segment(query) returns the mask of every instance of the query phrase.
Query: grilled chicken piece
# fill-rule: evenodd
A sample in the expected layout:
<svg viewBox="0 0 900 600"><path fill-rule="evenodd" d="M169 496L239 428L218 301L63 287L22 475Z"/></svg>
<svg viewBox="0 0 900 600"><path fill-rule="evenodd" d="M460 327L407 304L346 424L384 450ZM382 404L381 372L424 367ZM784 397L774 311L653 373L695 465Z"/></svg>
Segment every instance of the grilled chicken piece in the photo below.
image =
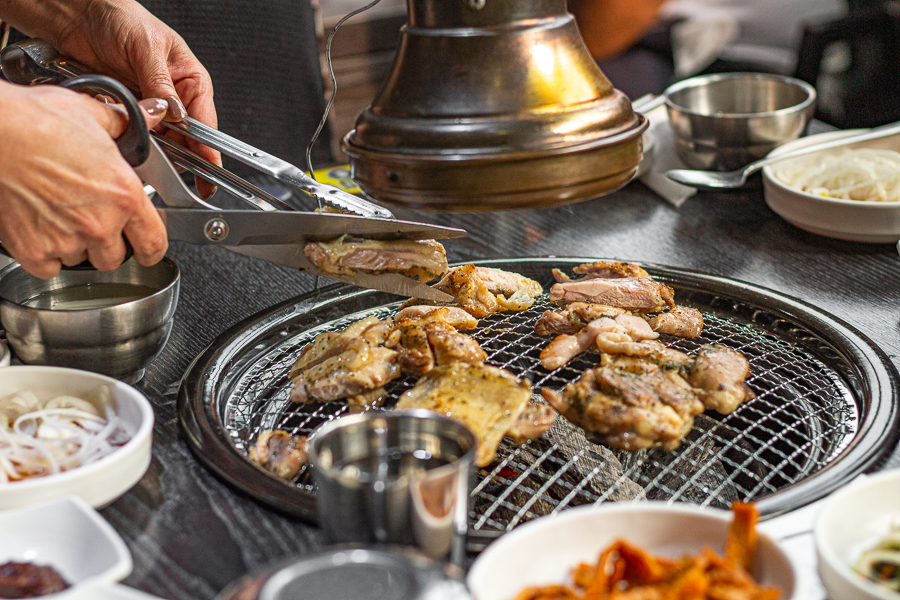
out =
<svg viewBox="0 0 900 600"><path fill-rule="evenodd" d="M643 319L627 314L619 314L613 318L601 317L590 322L579 332L573 335L563 334L554 339L541 353L540 358L545 369L551 370L561 367L574 357L595 345L600 351L612 354L645 355L654 351L656 346L644 343L645 340L652 340L658 336Z"/></svg>
<svg viewBox="0 0 900 600"><path fill-rule="evenodd" d="M456 361L471 363L481 363L487 359L487 354L473 338L456 330L443 319L440 310L427 313L419 318L400 318L393 326L385 342L385 346L398 352L397 361L403 373L415 377L420 377L436 366ZM468 313L463 313L471 319Z"/></svg>
<svg viewBox="0 0 900 600"><path fill-rule="evenodd" d="M357 395L348 397L347 400L349 412L354 413L360 413L370 408L382 406L387 395L385 388L376 388Z"/></svg>
<svg viewBox="0 0 900 600"><path fill-rule="evenodd" d="M394 327L385 343L387 347L397 351L397 363L404 374L414 377L420 377L435 367L435 357L428 340L428 335L425 329L414 321L400 320Z"/></svg>
<svg viewBox="0 0 900 600"><path fill-rule="evenodd" d="M513 425L506 433L506 437L510 438L515 444L522 444L530 440L536 439L551 428L556 419L557 413L551 406L531 400L528 404L517 420Z"/></svg>
<svg viewBox="0 0 900 600"><path fill-rule="evenodd" d="M439 323L433 323L426 326L427 338L434 354L436 364L440 366L455 362L462 362L472 364L483 363L487 358L487 354L480 346L476 340L467 335L460 333L448 325Z"/></svg>
<svg viewBox="0 0 900 600"><path fill-rule="evenodd" d="M573 272L577 274L584 275L584 279L591 278L612 278L639 277L650 278L651 276L644 269L637 265L632 263L615 261L595 261L597 262L583 264L573 268ZM562 282L573 281L570 277L558 269L553 269L552 272L557 282Z"/></svg>
<svg viewBox="0 0 900 600"><path fill-rule="evenodd" d="M550 291L550 299L554 304L563 305L573 302L585 302L610 305L628 310L647 312L657 311L674 304L674 292L671 288L652 279L640 277L613 279L593 278L554 284Z"/></svg>
<svg viewBox="0 0 900 600"><path fill-rule="evenodd" d="M400 321L404 319L417 320L434 321L439 320L459 330L471 330L477 328L478 321L472 315L460 308L453 306L440 306L418 305L405 308L398 312L395 320Z"/></svg>
<svg viewBox="0 0 900 600"><path fill-rule="evenodd" d="M368 317L352 324L342 331L336 332L327 332L317 335L313 342L304 347L291 369L289 377L294 378L302 371L311 368L332 357L344 352L353 341L361 337L369 329L381 323L376 317Z"/></svg>
<svg viewBox="0 0 900 600"><path fill-rule="evenodd" d="M563 309L558 311L545 311L535 324L535 333L539 335L547 335L567 333L571 334L576 333L585 327L590 322L602 317L614 318L627 312L622 309L600 304L594 304L582 302L575 302L568 305Z"/></svg>
<svg viewBox="0 0 900 600"><path fill-rule="evenodd" d="M531 381L520 379L502 369L482 364L476 365L455 362L448 365L437 367L420 379L413 388L402 394L396 409L425 408L452 419L466 426L476 438L476 451L475 464L483 468L492 462L501 439L516 423L531 398Z"/></svg>
<svg viewBox="0 0 900 600"><path fill-rule="evenodd" d="M689 378L691 385L699 389L699 396L706 408L715 410L723 414L731 414L740 404L756 396L745 382L749 374L749 363L745 356L739 352L719 345L703 345L698 351Z"/></svg>
<svg viewBox="0 0 900 600"><path fill-rule="evenodd" d="M695 396L691 387L678 372L663 369L648 363L644 372L635 373L609 366L587 370L577 382L566 385L560 393L547 388L541 390L545 400L571 422L609 446L630 451L658 446L668 450L676 449L683 438L691 429L694 416L703 411L703 405Z"/></svg>
<svg viewBox="0 0 900 600"><path fill-rule="evenodd" d="M326 274L345 275L353 275L358 272L373 274L396 273L410 277L418 277L419 281L428 281L444 274L448 268L445 250L441 244L434 240L399 240L385 241L358 239L352 239L347 236L343 236L330 242L316 242L307 244L304 248L304 253L310 262Z"/></svg>
<svg viewBox="0 0 900 600"><path fill-rule="evenodd" d="M505 310L523 311L527 309L534 303L535 299L543 293L543 288L538 282L515 273L487 267L475 267L475 274L485 285L490 292L496 295L498 303Z"/></svg>
<svg viewBox="0 0 900 600"><path fill-rule="evenodd" d="M648 320L650 326L655 332L686 338L694 338L700 335L704 324L702 314L697 310L692 308L676 305L668 311L655 316Z"/></svg>
<svg viewBox="0 0 900 600"><path fill-rule="evenodd" d="M694 362L694 358L676 349L667 347L663 344L656 341L649 341L642 343L651 349L649 353L642 355L609 354L605 353L601 355L601 366L612 366L618 369L635 373L643 373L653 369L654 365L665 370L673 370L687 377Z"/></svg>
<svg viewBox="0 0 900 600"><path fill-rule="evenodd" d="M308 461L306 436L292 435L282 430L267 430L260 434L255 444L249 451L249 459L267 470L285 479L293 479Z"/></svg>
<svg viewBox="0 0 900 600"><path fill-rule="evenodd" d="M542 292L540 284L518 274L491 268L480 267L470 264L451 269L434 287L455 297L455 302L451 305L459 307L478 318L485 317L496 312L511 310L518 311L528 309ZM404 304L404 308L416 305L418 300L413 299Z"/></svg>
<svg viewBox="0 0 900 600"><path fill-rule="evenodd" d="M397 352L382 346L376 346L361 337L350 343L344 351L325 360L310 368L302 369L292 368L291 375L294 382L289 399L297 403L320 402L327 402L358 395L368 391L382 387L400 374L400 368L396 362Z"/></svg>

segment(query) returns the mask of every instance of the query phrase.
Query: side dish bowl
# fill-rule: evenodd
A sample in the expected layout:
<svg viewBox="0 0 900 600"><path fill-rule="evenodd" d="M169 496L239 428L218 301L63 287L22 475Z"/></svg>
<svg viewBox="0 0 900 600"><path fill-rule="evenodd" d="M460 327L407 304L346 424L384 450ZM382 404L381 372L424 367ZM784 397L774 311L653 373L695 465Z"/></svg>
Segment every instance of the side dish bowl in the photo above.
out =
<svg viewBox="0 0 900 600"><path fill-rule="evenodd" d="M816 521L814 532L819 574L831 600L898 600L898 593L875 584L853 570L852 566L862 552L868 550L886 536L892 523L900 519L900 468L871 475L863 476L827 499Z"/></svg>
<svg viewBox="0 0 900 600"><path fill-rule="evenodd" d="M789 186L775 177L774 172L780 163L763 168L763 178L765 201L771 209L791 224L812 233L842 240L871 243L896 243L900 237L900 202L880 202L837 199L808 193ZM773 156L814 143L827 141L860 132L860 130L843 130L814 135L784 144L771 152ZM900 135L859 143L846 146L851 149L863 148L900 150ZM817 155L813 154L796 160L806 160ZM822 152L832 154L837 150L827 150Z"/></svg>
<svg viewBox="0 0 900 600"><path fill-rule="evenodd" d="M617 503L568 510L558 515L541 518L516 528L493 543L477 558L469 572L467 583L476 600L511 600L527 586L567 583L571 581L571 571L581 562L595 562L601 551L616 539L624 539L641 546L653 553L671 557L697 553L707 546L722 554L732 519L732 512L666 504L662 502L643 502L631 504ZM753 576L759 584L779 586L782 600L797 600L795 567L785 553L767 536L760 534L754 558Z"/></svg>
<svg viewBox="0 0 900 600"><path fill-rule="evenodd" d="M109 389L115 409L129 438L125 444L95 462L55 474L21 480L0 485L0 510L24 506L40 501L68 494L76 495L92 506L99 507L110 503L132 487L145 474L150 462L154 417L152 407L144 395L133 387L115 379L87 371L57 367L12 366L0 369L0 397L5 397L19 390L31 390L40 397L68 394L82 397L103 384Z"/></svg>
<svg viewBox="0 0 900 600"><path fill-rule="evenodd" d="M10 561L31 563L54 568L71 587L63 592L42 596L47 599L73 596L84 587L121 580L132 572L132 558L124 542L108 523L95 511L77 497L65 496L16 510L0 512L0 565ZM92 593L93 598L102 597Z"/></svg>

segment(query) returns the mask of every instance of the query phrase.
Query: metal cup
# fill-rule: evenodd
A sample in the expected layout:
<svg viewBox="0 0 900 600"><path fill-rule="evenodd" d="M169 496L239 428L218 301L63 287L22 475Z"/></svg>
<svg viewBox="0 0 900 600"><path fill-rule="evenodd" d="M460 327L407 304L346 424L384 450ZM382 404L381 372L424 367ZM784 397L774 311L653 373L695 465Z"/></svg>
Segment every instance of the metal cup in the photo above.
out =
<svg viewBox="0 0 900 600"><path fill-rule="evenodd" d="M335 543L355 542L414 546L434 559L448 558L458 564L463 560L467 519L467 504L475 450L475 438L464 426L427 410L420 409L389 412L373 412L343 417L322 426L311 437L309 451L313 480L317 488L317 504L320 522L328 538Z"/></svg>

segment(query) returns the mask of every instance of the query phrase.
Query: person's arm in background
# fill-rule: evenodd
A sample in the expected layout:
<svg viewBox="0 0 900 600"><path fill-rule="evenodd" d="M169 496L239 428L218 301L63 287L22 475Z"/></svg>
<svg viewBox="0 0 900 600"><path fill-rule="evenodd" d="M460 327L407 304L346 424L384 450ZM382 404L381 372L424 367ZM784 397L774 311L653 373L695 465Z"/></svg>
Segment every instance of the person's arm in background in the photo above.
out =
<svg viewBox="0 0 900 600"><path fill-rule="evenodd" d="M124 130L123 119L116 120L116 112L91 98L66 90L43 86L28 88L0 82L0 239L28 271L45 278L57 273L61 264L74 264L87 257L98 269L114 269L124 257L123 231L135 250L136 261L151 265L161 259L167 247L164 225L144 192L139 178L119 154L113 140ZM182 118L186 114L215 127L216 121L212 86L208 75L180 37L133 0L0 0L0 17L28 35L46 39L59 51L140 91L146 99L145 108L158 105L151 98L168 98L168 118ZM218 163L218 154L202 145L193 148ZM198 184L201 194L208 195L214 188ZM159 123L160 113L150 121L151 126Z"/></svg>

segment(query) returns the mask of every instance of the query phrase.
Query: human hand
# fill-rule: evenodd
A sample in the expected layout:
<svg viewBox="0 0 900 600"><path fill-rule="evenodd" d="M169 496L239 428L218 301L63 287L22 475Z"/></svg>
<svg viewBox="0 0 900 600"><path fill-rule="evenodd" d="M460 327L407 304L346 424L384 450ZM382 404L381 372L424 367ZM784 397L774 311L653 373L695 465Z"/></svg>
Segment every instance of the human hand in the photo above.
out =
<svg viewBox="0 0 900 600"><path fill-rule="evenodd" d="M62 265L75 265L86 259L100 270L111 270L120 265L125 255L123 232L133 248L135 260L148 266L160 261L167 249L166 230L158 212L144 193L142 183L133 169L122 157L114 140L125 131L128 119L125 113L82 94L54 86L23 87L0 82L0 195L0 239L5 247L27 271L43 279L58 274ZM166 113L167 103L157 98L140 101L149 128L158 125Z"/></svg>
<svg viewBox="0 0 900 600"><path fill-rule="evenodd" d="M141 93L144 98L165 98L169 103L168 120L181 120L187 115L215 128L218 124L213 99L213 88L209 75L179 35L133 0L6 0L0 4L5 9L4 16L18 28L28 34L48 40L57 50L84 64L98 73L109 75ZM218 152L169 130L166 135L221 166L221 158ZM197 188L202 198L210 197L216 187L198 177Z"/></svg>

